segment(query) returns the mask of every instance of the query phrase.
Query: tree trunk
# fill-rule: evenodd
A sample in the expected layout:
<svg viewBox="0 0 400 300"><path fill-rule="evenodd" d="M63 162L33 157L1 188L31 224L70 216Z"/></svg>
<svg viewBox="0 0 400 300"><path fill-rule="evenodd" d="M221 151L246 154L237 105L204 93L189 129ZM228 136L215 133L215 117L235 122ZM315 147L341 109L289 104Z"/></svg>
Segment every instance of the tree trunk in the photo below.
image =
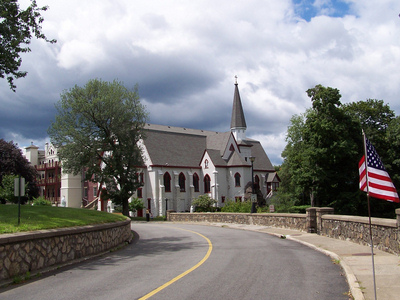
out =
<svg viewBox="0 0 400 300"><path fill-rule="evenodd" d="M126 199L122 201L122 214L125 216L129 217L129 206L128 199Z"/></svg>

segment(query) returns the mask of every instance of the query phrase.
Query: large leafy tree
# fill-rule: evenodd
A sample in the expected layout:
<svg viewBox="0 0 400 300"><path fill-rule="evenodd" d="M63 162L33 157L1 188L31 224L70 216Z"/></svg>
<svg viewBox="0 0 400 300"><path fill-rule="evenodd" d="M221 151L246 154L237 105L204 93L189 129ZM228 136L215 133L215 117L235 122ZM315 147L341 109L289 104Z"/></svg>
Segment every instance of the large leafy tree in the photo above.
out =
<svg viewBox="0 0 400 300"><path fill-rule="evenodd" d="M395 118L395 114L388 104L385 104L383 100L371 99L366 99L368 100L349 103L344 105L343 108L346 114L352 117L355 121L359 122L366 135L376 149L399 192L400 184L400 179L399 175L400 169L399 157L400 153L399 142L400 136L399 119ZM393 217L395 209L399 204L391 203L377 199L371 198L370 202L371 208L371 213L376 216L385 217ZM360 192L359 201L360 199L359 211L366 215L366 194ZM363 152L358 155L361 157Z"/></svg>
<svg viewBox="0 0 400 300"><path fill-rule="evenodd" d="M36 1L32 0L30 5L25 10L21 10L17 1L18 0L0 0L0 78L7 78L10 87L14 92L16 89L16 85L14 84L14 80L26 76L28 72L19 70L22 62L21 53L23 53L31 51L29 45L33 36L39 39L42 39L50 43L55 43L57 40L50 40L43 34L41 25L44 20L40 13L48 9L47 5L43 7L38 7Z"/></svg>
<svg viewBox="0 0 400 300"><path fill-rule="evenodd" d="M62 93L60 101L56 105L57 114L48 131L52 143L59 148L58 154L62 162L63 170L70 173L77 174L85 169L86 179L105 184L108 196L116 203L122 205L124 215L128 215L129 211L128 200L140 185L137 176L137 167L143 165L142 152L138 144L139 140L143 138L143 128L147 118L147 113L139 98L137 85L133 91L127 89L122 83L117 81L107 82L98 79L91 80L83 87L76 86Z"/></svg>
<svg viewBox="0 0 400 300"><path fill-rule="evenodd" d="M307 94L311 98L312 108L303 115L293 117L288 132L287 141L288 143L283 153L284 160L280 177L288 181L283 183L283 187L303 204L305 197L309 198L308 202L313 206L333 206L337 212L346 213L354 212L355 208L351 199L357 191L358 187L357 170L358 157L361 152L361 130L359 124L342 111L339 90L318 85L311 89L307 90Z"/></svg>
<svg viewBox="0 0 400 300"><path fill-rule="evenodd" d="M28 161L23 155L21 150L12 141L8 142L3 139L0 139L0 186L4 188L3 182L3 178L7 175L21 176L24 177L28 187L27 192L28 196L33 197L37 197L39 192L38 188L36 184L36 178L37 174L36 170Z"/></svg>
<svg viewBox="0 0 400 300"><path fill-rule="evenodd" d="M368 99L365 101L361 101L344 104L343 107L345 113L352 117L354 120L359 122L367 137L373 144L382 158L387 159L387 152L391 146L391 145L387 143L387 130L391 121L395 116L394 112L390 108L388 104L385 104L383 100L372 99ZM388 161L384 161L384 163L388 163Z"/></svg>

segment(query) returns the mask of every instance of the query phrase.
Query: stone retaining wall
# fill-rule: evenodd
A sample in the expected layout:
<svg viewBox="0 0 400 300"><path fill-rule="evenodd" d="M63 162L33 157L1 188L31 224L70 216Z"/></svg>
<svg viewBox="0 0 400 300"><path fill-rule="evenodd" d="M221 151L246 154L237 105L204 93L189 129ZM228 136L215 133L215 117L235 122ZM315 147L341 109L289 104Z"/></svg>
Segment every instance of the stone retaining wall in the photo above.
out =
<svg viewBox="0 0 400 300"><path fill-rule="evenodd" d="M170 211L166 212L168 221L187 222L233 223L242 224L269 226L304 231L339 239L346 240L365 245L370 245L369 217L333 215L334 209L325 207L319 208L314 207L307 209L307 214L286 214L278 213L256 214L234 213L177 213ZM375 218L371 218L371 224L374 247L395 254L400 254L400 209L396 209L397 220Z"/></svg>
<svg viewBox="0 0 400 300"><path fill-rule="evenodd" d="M306 231L307 229L306 214L282 214L278 213L256 214L234 213L177 213L169 212L167 217L169 221L184 222L201 222L224 223L231 223L253 225L272 226Z"/></svg>
<svg viewBox="0 0 400 300"><path fill-rule="evenodd" d="M132 238L131 227L131 222L128 218L127 221L87 226L48 230L43 230L32 232L24 232L13 234L4 234L0 235L0 280L12 278L52 266L62 264L77 259L101 253L114 248L126 242L130 242Z"/></svg>
<svg viewBox="0 0 400 300"><path fill-rule="evenodd" d="M322 230L321 234L333 238L352 241L364 245L371 245L370 237L369 222L368 217L345 216L337 215L324 215L322 218ZM399 247L399 235L396 220L387 219L371 218L371 224L374 247L391 253L400 254Z"/></svg>

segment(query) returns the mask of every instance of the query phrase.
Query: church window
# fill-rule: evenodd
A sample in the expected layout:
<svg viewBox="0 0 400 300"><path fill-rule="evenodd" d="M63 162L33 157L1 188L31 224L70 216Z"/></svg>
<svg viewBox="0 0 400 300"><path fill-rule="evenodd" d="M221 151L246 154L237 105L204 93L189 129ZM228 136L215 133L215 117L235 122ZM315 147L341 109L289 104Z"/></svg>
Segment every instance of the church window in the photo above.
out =
<svg viewBox="0 0 400 300"><path fill-rule="evenodd" d="M171 177L169 173L167 171L164 175L164 182L165 192L171 192Z"/></svg>
<svg viewBox="0 0 400 300"><path fill-rule="evenodd" d="M222 196L221 198L221 202L224 203L225 203L225 196Z"/></svg>
<svg viewBox="0 0 400 300"><path fill-rule="evenodd" d="M234 176L235 180L235 185L236 187L240 187L241 185L240 181L241 175L238 173L237 172Z"/></svg>
<svg viewBox="0 0 400 300"><path fill-rule="evenodd" d="M137 191L137 198L142 198L143 197L142 192L142 188L138 188Z"/></svg>
<svg viewBox="0 0 400 300"><path fill-rule="evenodd" d="M260 188L259 180L260 181L258 174L257 176L256 174L254 181L254 188L255 190L259 190Z"/></svg>
<svg viewBox="0 0 400 300"><path fill-rule="evenodd" d="M186 180L185 175L181 172L179 175L179 180L180 192L185 192L185 184Z"/></svg>
<svg viewBox="0 0 400 300"><path fill-rule="evenodd" d="M139 181L142 185L144 182L144 174L142 171L139 175Z"/></svg>
<svg viewBox="0 0 400 300"><path fill-rule="evenodd" d="M209 169L208 168L209 163L207 159L205 161L205 169Z"/></svg>
<svg viewBox="0 0 400 300"><path fill-rule="evenodd" d="M210 175L205 175L204 180L204 193L210 193L211 191L211 180L209 176Z"/></svg>
<svg viewBox="0 0 400 300"><path fill-rule="evenodd" d="M195 192L199 192L199 177L197 173L194 173L193 178L194 193Z"/></svg>

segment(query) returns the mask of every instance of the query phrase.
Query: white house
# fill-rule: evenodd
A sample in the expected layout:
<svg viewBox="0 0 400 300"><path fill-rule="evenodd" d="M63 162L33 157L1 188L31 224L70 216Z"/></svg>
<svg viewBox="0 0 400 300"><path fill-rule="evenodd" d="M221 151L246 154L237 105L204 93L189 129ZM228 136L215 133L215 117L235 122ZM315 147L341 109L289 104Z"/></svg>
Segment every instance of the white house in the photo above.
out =
<svg viewBox="0 0 400 300"><path fill-rule="evenodd" d="M231 124L231 130L227 132L218 132L159 125L145 124L145 139L141 141L140 145L143 149L145 166L140 169L140 179L144 186L136 191L135 197L143 199L146 209L150 210L153 216L165 215L167 208L180 212L189 211L193 199L202 194L208 194L217 201L217 205L221 208L227 200L243 201L245 196L245 185L252 181L252 165L251 158L254 158L253 169L255 189L260 190L265 198L279 185L279 179L271 163L260 142L246 137L246 124L237 82L235 83Z"/></svg>

